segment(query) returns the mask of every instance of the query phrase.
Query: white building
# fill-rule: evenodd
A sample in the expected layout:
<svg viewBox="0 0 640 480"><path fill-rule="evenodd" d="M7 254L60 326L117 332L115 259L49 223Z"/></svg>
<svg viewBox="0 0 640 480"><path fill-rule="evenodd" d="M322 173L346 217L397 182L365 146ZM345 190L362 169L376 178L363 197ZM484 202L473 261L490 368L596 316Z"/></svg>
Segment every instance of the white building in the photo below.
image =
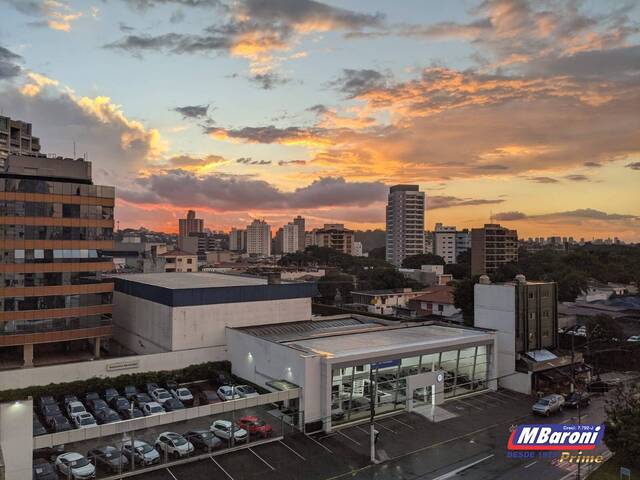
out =
<svg viewBox="0 0 640 480"><path fill-rule="evenodd" d="M269 225L265 221L259 220L254 220L246 229L246 250L249 255L264 256L271 256L271 230Z"/></svg>
<svg viewBox="0 0 640 480"><path fill-rule="evenodd" d="M419 191L418 185L397 185L390 188L386 210L386 260L397 267L401 266L402 262L406 257L424 253L425 246L424 237L425 193Z"/></svg>
<svg viewBox="0 0 640 480"><path fill-rule="evenodd" d="M293 253L299 250L300 228L297 224L291 222L283 226L282 253Z"/></svg>
<svg viewBox="0 0 640 480"><path fill-rule="evenodd" d="M471 244L471 239L468 230L458 231L455 226L445 226L441 223L436 223L433 235L434 246L433 248L434 254L442 257L447 264L456 264L458 256L468 250Z"/></svg>
<svg viewBox="0 0 640 480"><path fill-rule="evenodd" d="M360 242L354 241L352 245L352 255L357 257L361 257L364 255L362 242Z"/></svg>
<svg viewBox="0 0 640 480"><path fill-rule="evenodd" d="M398 289L360 291L351 291L352 301L352 305L356 306L371 313L386 315L393 315L398 307L402 308L407 307L409 300L422 294L425 291L414 291L410 288Z"/></svg>

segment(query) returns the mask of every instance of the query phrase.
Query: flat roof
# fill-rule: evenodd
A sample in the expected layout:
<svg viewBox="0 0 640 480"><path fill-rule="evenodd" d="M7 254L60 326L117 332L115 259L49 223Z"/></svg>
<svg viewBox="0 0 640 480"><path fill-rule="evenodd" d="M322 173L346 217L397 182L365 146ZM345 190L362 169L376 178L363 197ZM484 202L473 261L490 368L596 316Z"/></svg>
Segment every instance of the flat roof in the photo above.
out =
<svg viewBox="0 0 640 480"><path fill-rule="evenodd" d="M206 272L166 272L162 273L146 273L128 274L113 276L117 278L142 284L160 287L168 289L181 289L188 288L192 289L218 287L236 287L256 285L266 285L268 281L262 278Z"/></svg>

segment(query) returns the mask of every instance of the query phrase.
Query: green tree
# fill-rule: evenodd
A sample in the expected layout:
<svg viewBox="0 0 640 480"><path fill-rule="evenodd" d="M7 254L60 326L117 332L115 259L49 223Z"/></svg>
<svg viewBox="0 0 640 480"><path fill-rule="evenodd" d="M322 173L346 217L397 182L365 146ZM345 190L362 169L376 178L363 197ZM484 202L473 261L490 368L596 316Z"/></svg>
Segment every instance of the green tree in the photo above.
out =
<svg viewBox="0 0 640 480"><path fill-rule="evenodd" d="M420 269L422 265L445 265L445 261L442 257L429 253L410 256L405 258L402 263L402 267L407 268L416 269Z"/></svg>
<svg viewBox="0 0 640 480"><path fill-rule="evenodd" d="M369 258L386 260L386 247L377 247L369 251Z"/></svg>
<svg viewBox="0 0 640 480"><path fill-rule="evenodd" d="M621 457L623 461L631 463L636 466L640 466L640 385L636 384L629 386L623 384L607 402L605 408L607 415L605 424L604 441L609 449Z"/></svg>
<svg viewBox="0 0 640 480"><path fill-rule="evenodd" d="M455 282L454 289L454 303L455 307L461 309L463 314L464 324L472 327L474 323L474 286L478 279L478 276L471 278L467 278Z"/></svg>

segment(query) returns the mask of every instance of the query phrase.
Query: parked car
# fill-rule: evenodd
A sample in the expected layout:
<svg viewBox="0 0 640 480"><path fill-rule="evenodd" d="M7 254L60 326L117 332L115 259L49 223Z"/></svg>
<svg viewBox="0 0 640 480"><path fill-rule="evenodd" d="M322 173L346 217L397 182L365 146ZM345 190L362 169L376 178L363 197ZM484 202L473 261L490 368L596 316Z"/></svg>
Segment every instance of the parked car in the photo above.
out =
<svg viewBox="0 0 640 480"><path fill-rule="evenodd" d="M55 404L49 404L43 405L41 412L46 422L46 418L55 416L56 415L60 415L63 413L57 403L53 403Z"/></svg>
<svg viewBox="0 0 640 480"><path fill-rule="evenodd" d="M201 390L198 395L199 403L202 405L215 403L219 401L219 397L218 397L216 392L212 390Z"/></svg>
<svg viewBox="0 0 640 480"><path fill-rule="evenodd" d="M185 408L184 404L181 401L174 398L171 398L167 400L162 405L164 409L168 412L183 409Z"/></svg>
<svg viewBox="0 0 640 480"><path fill-rule="evenodd" d="M83 413L86 413L86 409L85 407L81 402L77 401L72 401L66 404L66 410L69 417L73 420L73 417Z"/></svg>
<svg viewBox="0 0 640 480"><path fill-rule="evenodd" d="M188 431L184 436L193 444L195 448L207 451L219 448L223 445L223 442L210 431L203 429Z"/></svg>
<svg viewBox="0 0 640 480"><path fill-rule="evenodd" d="M67 394L62 397L62 403L66 410L68 403L79 401L78 397L75 395L71 394Z"/></svg>
<svg viewBox="0 0 640 480"><path fill-rule="evenodd" d="M221 370L217 370L213 372L213 373L210 379L210 383L215 387L219 387L224 385L228 385L234 382L231 376L228 372Z"/></svg>
<svg viewBox="0 0 640 480"><path fill-rule="evenodd" d="M193 395L189 389L184 387L174 389L170 390L171 395L176 399L181 401L184 405L191 405L194 399Z"/></svg>
<svg viewBox="0 0 640 480"><path fill-rule="evenodd" d="M47 433L47 431L40 421L37 416L33 415L33 437L43 435Z"/></svg>
<svg viewBox="0 0 640 480"><path fill-rule="evenodd" d="M240 385L235 387L235 390L239 393L241 397L246 398L256 397L260 395L259 394L256 390L256 389L251 386L247 385Z"/></svg>
<svg viewBox="0 0 640 480"><path fill-rule="evenodd" d="M174 379L170 379L165 382L165 388L169 391L175 390L178 388L178 384Z"/></svg>
<svg viewBox="0 0 640 480"><path fill-rule="evenodd" d="M146 403L148 403L153 401L149 395L145 393L139 393L133 396L136 405L140 408Z"/></svg>
<svg viewBox="0 0 640 480"><path fill-rule="evenodd" d="M33 461L33 480L58 480L58 476L54 467L51 463L44 459L38 458Z"/></svg>
<svg viewBox="0 0 640 480"><path fill-rule="evenodd" d="M96 466L101 465L115 474L125 470L129 462L128 458L118 449L116 447L109 445L99 447L92 449L87 452L87 456L94 461Z"/></svg>
<svg viewBox="0 0 640 480"><path fill-rule="evenodd" d="M218 388L217 393L218 396L221 400L226 401L240 399L241 397L235 388L230 386L222 386Z"/></svg>
<svg viewBox="0 0 640 480"><path fill-rule="evenodd" d="M126 409L130 408L130 403L126 398L122 396L117 396L119 397L112 398L110 402L109 401L111 408L112 408L117 411L126 408Z"/></svg>
<svg viewBox="0 0 640 480"><path fill-rule="evenodd" d="M117 398L119 395L118 391L114 388L106 388L103 395L104 400L108 403L110 403L113 398Z"/></svg>
<svg viewBox="0 0 640 480"><path fill-rule="evenodd" d="M332 406L331 415L331 419L334 421L338 421L343 419L345 415L344 411L337 403L333 403Z"/></svg>
<svg viewBox="0 0 640 480"><path fill-rule="evenodd" d="M605 393L609 391L613 386L609 383L600 379L596 379L587 385L587 389L589 392L600 393Z"/></svg>
<svg viewBox="0 0 640 480"><path fill-rule="evenodd" d="M151 393L151 397L158 403L162 405L166 401L174 397L165 389L163 388L157 388Z"/></svg>
<svg viewBox="0 0 640 480"><path fill-rule="evenodd" d="M51 431L54 433L62 432L71 430L74 428L67 417L61 414L60 415L56 415L48 419L47 423Z"/></svg>
<svg viewBox="0 0 640 480"><path fill-rule="evenodd" d="M556 394L552 394L539 399L533 406L532 410L534 413L548 416L556 412L561 411L564 403L564 396Z"/></svg>
<svg viewBox="0 0 640 480"><path fill-rule="evenodd" d="M249 432L250 435L254 435L264 437L269 437L272 433L272 427L263 420L259 419L258 417L249 415L241 418L237 421L237 425L243 429Z"/></svg>
<svg viewBox="0 0 640 480"><path fill-rule="evenodd" d="M153 402L149 402L145 403L142 407L142 410L145 416L150 416L157 415L165 413L165 411L159 403L155 402L151 401Z"/></svg>
<svg viewBox="0 0 640 480"><path fill-rule="evenodd" d="M591 394L584 392L574 392L569 394L569 395L565 397L564 407L569 408L577 408L579 405L581 409L582 408L586 407L590 404L591 400Z"/></svg>
<svg viewBox="0 0 640 480"><path fill-rule="evenodd" d="M640 335L636 335L628 337L626 341L629 342L640 342Z"/></svg>
<svg viewBox="0 0 640 480"><path fill-rule="evenodd" d="M130 419L139 418L144 416L144 413L139 408L135 407L131 408L122 409L118 410L118 414L125 420Z"/></svg>
<svg viewBox="0 0 640 480"><path fill-rule="evenodd" d="M129 400L131 400L138 392L137 388L133 385L129 385L124 387L123 391L123 395Z"/></svg>
<svg viewBox="0 0 640 480"><path fill-rule="evenodd" d="M174 432L162 432L155 441L155 446L158 451L174 458L181 458L189 455L194 451L194 447L192 443L179 434Z"/></svg>
<svg viewBox="0 0 640 480"><path fill-rule="evenodd" d="M247 431L235 425L231 422L227 420L215 420L210 427L210 431L215 435L220 438L224 440L230 440L232 436L236 442L243 441L248 441L249 436Z"/></svg>
<svg viewBox="0 0 640 480"><path fill-rule="evenodd" d="M102 399L98 398L99 399L93 399L87 402L88 410L95 416L97 416L98 412L102 410L109 409L109 405Z"/></svg>
<svg viewBox="0 0 640 480"><path fill-rule="evenodd" d="M85 411L85 412L81 413L77 415L72 418L75 428L79 429L92 427L97 425L96 420L91 413Z"/></svg>
<svg viewBox="0 0 640 480"><path fill-rule="evenodd" d="M43 396L38 399L38 410L44 415L43 411L45 406L50 405L57 405L57 403L53 396Z"/></svg>
<svg viewBox="0 0 640 480"><path fill-rule="evenodd" d="M153 392L155 390L159 388L160 388L158 384L150 382L145 384L145 390L148 395L151 395Z"/></svg>
<svg viewBox="0 0 640 480"><path fill-rule="evenodd" d="M98 393L96 392L88 392L84 395L83 399L85 403L88 403L94 400L100 399L100 397Z"/></svg>
<svg viewBox="0 0 640 480"><path fill-rule="evenodd" d="M85 457L79 453L75 452L68 452L57 457L55 461L55 465L64 478L69 478L75 480L95 479L96 471L94 465Z"/></svg>
<svg viewBox="0 0 640 480"><path fill-rule="evenodd" d="M160 456L157 450L147 443L141 440L134 440L132 449L131 442L128 442L123 445L123 454L131 461L135 461L136 464L145 465L145 466L155 464L160 462Z"/></svg>
<svg viewBox="0 0 640 480"><path fill-rule="evenodd" d="M107 409L102 409L97 412L95 416L96 420L100 425L105 424L117 422L121 420L121 419L117 412L110 408L105 408Z"/></svg>

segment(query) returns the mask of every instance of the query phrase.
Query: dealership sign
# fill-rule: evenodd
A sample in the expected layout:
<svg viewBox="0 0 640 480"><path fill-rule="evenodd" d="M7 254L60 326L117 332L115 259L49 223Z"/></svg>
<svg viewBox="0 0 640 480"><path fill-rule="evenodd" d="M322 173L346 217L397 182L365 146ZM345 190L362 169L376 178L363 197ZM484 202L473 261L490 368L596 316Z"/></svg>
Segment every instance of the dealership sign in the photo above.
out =
<svg viewBox="0 0 640 480"><path fill-rule="evenodd" d="M592 424L585 425L569 424L551 424L547 425L529 424L527 425L519 425L512 430L508 442L508 450L513 451L532 450L536 451L553 450L559 451L574 450L591 450L601 443L605 426Z"/></svg>

